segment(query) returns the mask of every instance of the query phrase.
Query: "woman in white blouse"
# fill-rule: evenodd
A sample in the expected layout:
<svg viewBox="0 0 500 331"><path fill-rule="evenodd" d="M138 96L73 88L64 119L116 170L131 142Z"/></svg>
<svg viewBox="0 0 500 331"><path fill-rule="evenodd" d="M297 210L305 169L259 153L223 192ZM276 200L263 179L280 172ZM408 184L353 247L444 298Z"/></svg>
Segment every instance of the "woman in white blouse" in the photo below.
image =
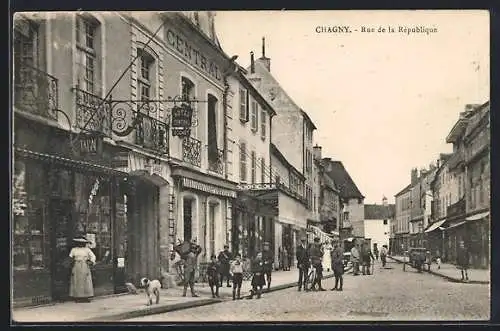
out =
<svg viewBox="0 0 500 331"><path fill-rule="evenodd" d="M90 248L87 246L88 240L82 237L73 238L75 245L71 250L69 256L72 260L72 270L70 282L70 288L69 295L77 302L89 302L90 298L94 296L94 292L90 266L96 263L96 257Z"/></svg>
<svg viewBox="0 0 500 331"><path fill-rule="evenodd" d="M323 251L324 251L322 259L323 270L327 271L325 272L330 272L331 269L332 271L332 263L331 254L333 250L333 247L330 240L325 244Z"/></svg>

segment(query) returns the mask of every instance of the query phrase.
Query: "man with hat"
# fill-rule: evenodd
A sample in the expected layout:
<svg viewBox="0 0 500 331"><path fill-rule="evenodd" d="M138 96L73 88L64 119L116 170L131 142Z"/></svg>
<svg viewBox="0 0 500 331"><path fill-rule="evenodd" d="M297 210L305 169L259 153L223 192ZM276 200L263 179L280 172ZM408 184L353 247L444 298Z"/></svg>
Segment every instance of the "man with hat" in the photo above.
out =
<svg viewBox="0 0 500 331"><path fill-rule="evenodd" d="M218 256L218 260L220 264L220 287L222 287L224 278L226 278L227 283L227 287L232 287L229 283L231 277L230 274L230 263L233 258L232 254L229 250L229 246L228 245L224 245L224 250L220 252Z"/></svg>
<svg viewBox="0 0 500 331"><path fill-rule="evenodd" d="M306 285L307 277L307 273L310 265L309 256L308 250L306 244L306 238L302 237L299 244L296 249L297 260L297 264L299 271L298 287L298 291L301 291L303 286L305 291L308 290Z"/></svg>
<svg viewBox="0 0 500 331"><path fill-rule="evenodd" d="M312 266L316 269L316 278L315 282L311 286L314 291L315 287L317 283L319 291L326 291L322 286L321 281L322 283L322 259L323 253L319 237L315 237L314 242L309 248L309 254L311 261Z"/></svg>
<svg viewBox="0 0 500 331"><path fill-rule="evenodd" d="M271 276L273 268L274 260L274 255L272 251L270 249L270 243L268 242L264 242L263 245L262 257L263 263L263 269L267 285L267 290L269 291L271 283Z"/></svg>

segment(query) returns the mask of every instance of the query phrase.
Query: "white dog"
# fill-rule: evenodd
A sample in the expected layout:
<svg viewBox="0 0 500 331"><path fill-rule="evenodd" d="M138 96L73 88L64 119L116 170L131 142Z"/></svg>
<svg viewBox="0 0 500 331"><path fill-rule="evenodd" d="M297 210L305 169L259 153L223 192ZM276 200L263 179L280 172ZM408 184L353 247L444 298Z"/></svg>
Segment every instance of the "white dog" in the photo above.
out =
<svg viewBox="0 0 500 331"><path fill-rule="evenodd" d="M156 304L158 304L160 299L160 290L162 287L162 285L160 281L156 279L154 280L148 280L150 279L143 277L140 282L141 286L145 288L146 295L148 300L147 305L152 305L153 301L153 296L155 296L156 300L155 299Z"/></svg>

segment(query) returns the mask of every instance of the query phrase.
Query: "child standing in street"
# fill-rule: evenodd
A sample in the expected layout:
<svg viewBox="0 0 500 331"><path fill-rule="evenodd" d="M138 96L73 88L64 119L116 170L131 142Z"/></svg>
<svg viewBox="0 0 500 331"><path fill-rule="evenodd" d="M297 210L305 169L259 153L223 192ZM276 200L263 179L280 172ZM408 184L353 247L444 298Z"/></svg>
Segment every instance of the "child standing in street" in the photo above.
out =
<svg viewBox="0 0 500 331"><path fill-rule="evenodd" d="M218 298L219 297L220 275L220 268L219 263L215 254L211 254L211 261L207 268L207 272L208 282L211 289L212 295L213 298L217 297Z"/></svg>
<svg viewBox="0 0 500 331"><path fill-rule="evenodd" d="M240 299L240 293L242 284L243 276L243 266L241 260L241 256L238 252L235 257L235 260L232 261L230 267L230 273L232 277L233 281L233 300Z"/></svg>

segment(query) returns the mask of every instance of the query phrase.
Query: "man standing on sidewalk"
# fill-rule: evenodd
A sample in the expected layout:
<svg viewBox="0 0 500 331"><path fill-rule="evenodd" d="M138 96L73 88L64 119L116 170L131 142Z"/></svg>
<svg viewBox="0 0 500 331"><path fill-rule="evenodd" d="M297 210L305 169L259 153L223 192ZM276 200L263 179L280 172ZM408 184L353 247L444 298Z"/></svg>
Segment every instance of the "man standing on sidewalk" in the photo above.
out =
<svg viewBox="0 0 500 331"><path fill-rule="evenodd" d="M198 255L201 250L196 244L192 244L189 253L185 256L184 269L184 282L183 297L187 296L186 295L188 285L189 285L191 292L192 297L199 297L194 291L195 272L197 267L197 259Z"/></svg>
<svg viewBox="0 0 500 331"><path fill-rule="evenodd" d="M301 242L299 246L298 245L296 250L297 260L297 264L299 272L298 287L298 291L301 291L303 286L305 291L307 291L307 285L306 285L308 269L309 269L309 257L308 250L306 246L306 238L301 238Z"/></svg>
<svg viewBox="0 0 500 331"><path fill-rule="evenodd" d="M229 251L229 247L228 245L224 245L224 250L218 254L218 260L220 264L220 273L221 271L220 280L220 287L222 287L224 278L226 278L227 286L227 287L231 287L229 283L231 277L230 274L230 263L233 257L231 252Z"/></svg>
<svg viewBox="0 0 500 331"><path fill-rule="evenodd" d="M271 282L271 278L274 262L274 255L272 251L270 249L270 243L268 242L264 242L263 245L262 257L263 263L263 267L265 278L267 285L267 291L271 290L270 289Z"/></svg>
<svg viewBox="0 0 500 331"><path fill-rule="evenodd" d="M459 249L457 253L457 265L458 267L461 271L461 281L466 282L470 281L469 280L468 275L468 271L470 258L470 254L468 250L465 246L464 240L460 240L459 245Z"/></svg>
<svg viewBox="0 0 500 331"><path fill-rule="evenodd" d="M319 291L326 291L322 286L322 259L323 253L320 242L320 237L314 238L314 242L309 249L309 254L311 261L312 265L316 271L316 279L310 287L314 290L317 283Z"/></svg>
<svg viewBox="0 0 500 331"><path fill-rule="evenodd" d="M353 267L353 275L355 276L359 275L359 266L360 258L359 245L357 241L356 244L356 245L351 248L351 256L350 256Z"/></svg>

